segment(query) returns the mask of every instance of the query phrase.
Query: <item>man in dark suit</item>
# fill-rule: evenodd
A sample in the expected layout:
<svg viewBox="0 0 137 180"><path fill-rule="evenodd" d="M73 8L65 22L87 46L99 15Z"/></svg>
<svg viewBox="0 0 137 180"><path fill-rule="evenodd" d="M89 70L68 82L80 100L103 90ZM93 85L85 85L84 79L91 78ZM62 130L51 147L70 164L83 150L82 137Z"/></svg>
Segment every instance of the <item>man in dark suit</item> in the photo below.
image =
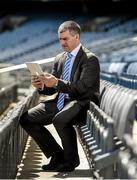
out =
<svg viewBox="0 0 137 180"><path fill-rule="evenodd" d="M21 126L31 135L40 147L43 152L47 158L51 157L50 163L42 166L42 169L46 171L53 170L60 172L69 171L73 171L79 164L79 157L78 153L77 144L76 133L73 125L80 122L86 119L80 115L86 113L90 101L94 101L97 105L98 103L100 74L100 70L98 58L94 54L84 47L82 45L80 42L80 34L81 28L76 22L72 21L66 21L59 26L58 32L59 40L64 52L56 56L55 60L52 74L45 73L43 76L32 76L32 85L37 88L40 94L51 95L58 91L58 95L55 99L43 102L38 105L22 115L20 122ZM54 138L45 126L52 123L61 139L63 149L61 148Z"/></svg>

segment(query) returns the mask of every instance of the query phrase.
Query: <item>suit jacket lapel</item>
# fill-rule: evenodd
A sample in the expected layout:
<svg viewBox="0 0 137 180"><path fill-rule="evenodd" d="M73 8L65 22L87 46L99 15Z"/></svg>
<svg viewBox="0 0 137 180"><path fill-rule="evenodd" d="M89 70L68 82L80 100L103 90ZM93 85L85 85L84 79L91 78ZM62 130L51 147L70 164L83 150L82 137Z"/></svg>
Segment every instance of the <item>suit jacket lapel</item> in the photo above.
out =
<svg viewBox="0 0 137 180"><path fill-rule="evenodd" d="M80 61L80 58L83 52L82 45L74 61L74 63L72 67L70 79L70 81L72 81L75 71Z"/></svg>

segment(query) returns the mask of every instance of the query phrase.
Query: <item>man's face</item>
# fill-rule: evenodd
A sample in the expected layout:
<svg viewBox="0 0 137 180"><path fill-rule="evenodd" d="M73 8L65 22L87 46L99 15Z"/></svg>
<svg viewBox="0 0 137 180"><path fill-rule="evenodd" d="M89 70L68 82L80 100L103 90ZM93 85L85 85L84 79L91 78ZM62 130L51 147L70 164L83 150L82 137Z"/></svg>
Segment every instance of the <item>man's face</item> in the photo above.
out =
<svg viewBox="0 0 137 180"><path fill-rule="evenodd" d="M69 31L66 31L61 33L60 32L59 37L60 43L62 47L64 50L64 51L69 52L70 52L78 46L80 41L79 40L79 34L72 35Z"/></svg>

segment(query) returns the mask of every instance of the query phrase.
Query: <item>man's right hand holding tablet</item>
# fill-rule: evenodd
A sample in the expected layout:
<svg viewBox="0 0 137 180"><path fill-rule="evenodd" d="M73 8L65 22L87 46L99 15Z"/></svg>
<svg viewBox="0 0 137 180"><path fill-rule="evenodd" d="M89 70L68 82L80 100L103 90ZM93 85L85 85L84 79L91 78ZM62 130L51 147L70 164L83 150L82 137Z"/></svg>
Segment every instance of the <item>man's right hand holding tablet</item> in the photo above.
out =
<svg viewBox="0 0 137 180"><path fill-rule="evenodd" d="M42 81L40 76L36 75L32 75L31 78L31 84L36 88L43 90L44 86L44 83Z"/></svg>

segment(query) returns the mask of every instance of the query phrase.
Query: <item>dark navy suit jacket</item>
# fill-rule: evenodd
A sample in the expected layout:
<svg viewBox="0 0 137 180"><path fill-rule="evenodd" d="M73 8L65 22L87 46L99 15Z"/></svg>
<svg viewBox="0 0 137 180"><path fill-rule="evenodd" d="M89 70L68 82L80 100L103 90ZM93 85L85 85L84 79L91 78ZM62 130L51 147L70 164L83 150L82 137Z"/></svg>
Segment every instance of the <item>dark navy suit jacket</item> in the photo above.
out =
<svg viewBox="0 0 137 180"><path fill-rule="evenodd" d="M97 57L91 52L87 49L85 47L81 46L81 47L74 61L74 62L71 73L70 81L65 81L61 79L60 78L63 71L63 67L66 57L66 53L64 52L56 56L53 69L52 74L58 78L59 78L57 87L55 88L46 88L38 93L43 94L51 95L57 92L61 92L66 93L70 96L70 101L76 100L77 102L83 106L87 105L91 101L96 102L94 103L99 104L99 96L100 76L100 70L99 61Z"/></svg>

